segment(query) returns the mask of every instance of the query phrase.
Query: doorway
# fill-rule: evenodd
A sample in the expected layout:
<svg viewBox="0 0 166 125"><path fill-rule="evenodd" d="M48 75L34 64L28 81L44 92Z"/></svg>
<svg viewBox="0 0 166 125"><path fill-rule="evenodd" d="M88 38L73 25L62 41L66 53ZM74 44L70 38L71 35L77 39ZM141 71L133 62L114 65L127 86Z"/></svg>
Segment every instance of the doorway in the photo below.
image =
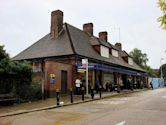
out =
<svg viewBox="0 0 166 125"><path fill-rule="evenodd" d="M61 92L64 93L62 94L67 93L67 71L63 70L61 72Z"/></svg>
<svg viewBox="0 0 166 125"><path fill-rule="evenodd" d="M127 89L128 88L127 81L127 75L125 74L123 74L121 75L124 86L124 89Z"/></svg>

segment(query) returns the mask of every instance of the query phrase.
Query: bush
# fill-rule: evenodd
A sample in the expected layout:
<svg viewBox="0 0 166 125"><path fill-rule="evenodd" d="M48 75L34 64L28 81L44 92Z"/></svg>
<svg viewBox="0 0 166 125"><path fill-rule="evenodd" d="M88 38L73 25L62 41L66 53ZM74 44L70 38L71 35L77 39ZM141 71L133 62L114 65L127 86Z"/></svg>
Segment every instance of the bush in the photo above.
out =
<svg viewBox="0 0 166 125"><path fill-rule="evenodd" d="M32 68L30 64L26 61L15 61L11 60L9 56L4 49L4 46L0 46L0 94L5 94L12 93L18 97L19 97L21 101L31 101L39 99L41 99L42 95L41 82L42 84L41 80L33 79L32 81Z"/></svg>
<svg viewBox="0 0 166 125"><path fill-rule="evenodd" d="M31 101L38 100L42 98L42 81L34 78L32 81L31 88L30 86L31 90Z"/></svg>

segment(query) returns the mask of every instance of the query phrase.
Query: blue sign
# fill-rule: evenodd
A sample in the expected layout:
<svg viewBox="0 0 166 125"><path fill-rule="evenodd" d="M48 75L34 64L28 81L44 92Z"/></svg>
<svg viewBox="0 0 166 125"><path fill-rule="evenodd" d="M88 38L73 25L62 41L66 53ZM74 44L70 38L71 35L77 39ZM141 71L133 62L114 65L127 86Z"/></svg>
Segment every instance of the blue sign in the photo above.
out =
<svg viewBox="0 0 166 125"><path fill-rule="evenodd" d="M54 84L56 82L55 75L56 74L50 74L50 79L49 79L51 84Z"/></svg>

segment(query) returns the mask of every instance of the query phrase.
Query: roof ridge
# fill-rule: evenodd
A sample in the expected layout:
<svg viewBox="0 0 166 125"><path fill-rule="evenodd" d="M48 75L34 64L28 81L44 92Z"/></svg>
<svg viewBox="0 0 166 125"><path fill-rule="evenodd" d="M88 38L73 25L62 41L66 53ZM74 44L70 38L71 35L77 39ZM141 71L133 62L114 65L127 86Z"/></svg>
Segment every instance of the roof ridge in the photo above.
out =
<svg viewBox="0 0 166 125"><path fill-rule="evenodd" d="M73 44L72 40L69 29L67 25L68 25L68 23L64 23L64 24L66 28L66 29L69 39L72 50L74 54L77 54Z"/></svg>

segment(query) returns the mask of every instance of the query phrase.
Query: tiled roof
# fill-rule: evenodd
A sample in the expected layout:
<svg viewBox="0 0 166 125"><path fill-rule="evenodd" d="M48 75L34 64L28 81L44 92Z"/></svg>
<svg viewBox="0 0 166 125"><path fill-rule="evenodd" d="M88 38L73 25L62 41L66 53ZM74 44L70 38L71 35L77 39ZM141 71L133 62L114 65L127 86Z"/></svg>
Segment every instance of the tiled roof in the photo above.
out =
<svg viewBox="0 0 166 125"><path fill-rule="evenodd" d="M54 57L59 56L76 54L82 56L97 60L102 61L106 63L122 66L128 68L137 70L145 72L139 66L134 63L134 65L132 66L127 63L120 57L109 56L111 57L109 58L107 58L103 57L97 53L94 49L92 45L103 45L109 47L111 47L111 44L105 41L103 41L96 37L91 37L87 34L81 30L77 28L66 23L65 23L63 27L63 31L59 36L57 39L51 39L50 34L47 35L22 52L13 58L15 60L33 59L40 58Z"/></svg>
<svg viewBox="0 0 166 125"><path fill-rule="evenodd" d="M67 33L65 25L64 24L63 30L60 35L57 39L51 39L50 34L48 34L32 45L13 58L15 60L32 59L37 58L50 57L55 56L70 55L74 53L70 44L69 40L68 33Z"/></svg>
<svg viewBox="0 0 166 125"><path fill-rule="evenodd" d="M77 54L80 55L85 56L91 58L97 59L103 61L113 64L123 66L129 68L135 69L137 70L144 71L143 69L138 66L134 62L134 65L130 65L121 58L121 56L117 57L119 58L110 55L110 58L106 58L99 55L92 47L92 44L93 46L95 42L97 45L97 38L95 37L89 37L89 35L84 32L83 31L72 26L68 24L67 26L69 30L73 44ZM122 53L125 53L126 54L123 50ZM92 42L92 38L93 40L93 45ZM104 40L103 42L105 42Z"/></svg>

